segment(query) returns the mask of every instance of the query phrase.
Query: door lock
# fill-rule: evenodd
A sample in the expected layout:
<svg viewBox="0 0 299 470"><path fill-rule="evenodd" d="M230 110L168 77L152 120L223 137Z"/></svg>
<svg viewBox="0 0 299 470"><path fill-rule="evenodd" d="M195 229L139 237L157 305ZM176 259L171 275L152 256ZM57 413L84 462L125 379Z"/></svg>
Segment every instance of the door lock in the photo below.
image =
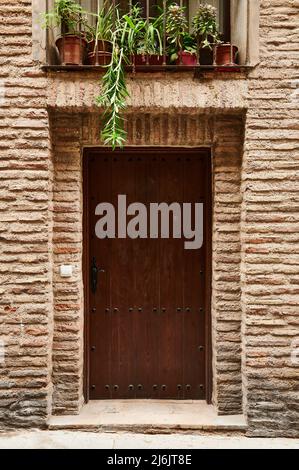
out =
<svg viewBox="0 0 299 470"><path fill-rule="evenodd" d="M102 269L99 269L97 266L95 257L94 256L92 260L91 271L91 289L93 294L95 294L97 289L98 279L98 273L102 273L106 272Z"/></svg>

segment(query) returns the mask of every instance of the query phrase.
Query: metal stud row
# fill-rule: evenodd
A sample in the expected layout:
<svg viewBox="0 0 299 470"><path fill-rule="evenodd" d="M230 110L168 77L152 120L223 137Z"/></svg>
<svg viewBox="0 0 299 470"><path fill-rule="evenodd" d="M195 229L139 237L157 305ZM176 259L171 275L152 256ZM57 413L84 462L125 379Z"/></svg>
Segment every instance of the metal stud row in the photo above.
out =
<svg viewBox="0 0 299 470"><path fill-rule="evenodd" d="M188 391L192 390L192 385L188 384L184 386L180 384L177 385L177 390L180 391L184 389L184 388ZM120 386L116 385L111 386L107 384L106 386L105 384L105 388L108 392L111 389L115 390L113 391L118 391ZM166 391L168 386L164 384L160 386L160 387L162 391ZM143 385L142 384L138 384L136 388L140 391L144 389ZM129 391L133 391L135 390L135 386L131 384L128 387ZM157 384L152 385L152 389L156 391L157 389L158 391L159 387ZM96 389L96 385L92 385L91 387L93 391L94 390ZM198 388L203 389L204 387L201 383Z"/></svg>
<svg viewBox="0 0 299 470"><path fill-rule="evenodd" d="M180 307L177 307L176 310L178 312L187 312L196 311L196 309L193 309L189 307L184 308ZM145 309L141 308L143 307L138 307L134 308L129 306L128 311L131 313L135 311L142 312L147 309ZM160 309L156 307L155 307L151 310L155 313L160 313L160 312L164 313L168 310L164 307ZM105 308L105 312L108 313L112 312L117 313L120 311L119 308L115 307L116 308ZM92 308L92 313L96 313L97 309L96 308ZM199 307L199 311L202 312L205 310L201 307L200 309Z"/></svg>
<svg viewBox="0 0 299 470"><path fill-rule="evenodd" d="M131 158L131 157L126 160L129 162L138 162L147 161L150 159L144 160L140 157L136 158ZM179 157L175 159L177 160L175 161L179 162L183 161L181 162L187 161L185 162L189 162L192 160L189 158L181 158ZM160 158L155 157L151 158L151 161L159 161L166 162L166 159L164 158ZM120 161L120 160L116 158L110 159L106 158L105 157L104 162L112 162L110 161L116 162Z"/></svg>
<svg viewBox="0 0 299 470"><path fill-rule="evenodd" d="M199 345L201 346L198 346L198 350L201 352L205 351L204 350L204 346L203 345ZM91 346L91 351L94 352L96 351L96 346L94 345Z"/></svg>

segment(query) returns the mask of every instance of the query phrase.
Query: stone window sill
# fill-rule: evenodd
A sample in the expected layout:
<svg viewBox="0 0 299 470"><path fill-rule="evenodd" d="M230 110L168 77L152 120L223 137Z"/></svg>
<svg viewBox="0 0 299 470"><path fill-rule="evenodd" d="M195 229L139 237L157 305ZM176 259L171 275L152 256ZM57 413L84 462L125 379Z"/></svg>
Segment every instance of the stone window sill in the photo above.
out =
<svg viewBox="0 0 299 470"><path fill-rule="evenodd" d="M127 72L140 73L152 74L164 72L175 73L186 72L193 73L195 78L200 78L204 76L208 76L211 78L239 78L240 74L244 78L248 73L255 68L255 66L249 65L218 66L210 65L187 66L183 65L165 65L159 66L146 65L142 66L138 65L134 68L131 66L126 66ZM44 65L40 68L45 72L97 72L97 73L105 71L105 67L92 65Z"/></svg>

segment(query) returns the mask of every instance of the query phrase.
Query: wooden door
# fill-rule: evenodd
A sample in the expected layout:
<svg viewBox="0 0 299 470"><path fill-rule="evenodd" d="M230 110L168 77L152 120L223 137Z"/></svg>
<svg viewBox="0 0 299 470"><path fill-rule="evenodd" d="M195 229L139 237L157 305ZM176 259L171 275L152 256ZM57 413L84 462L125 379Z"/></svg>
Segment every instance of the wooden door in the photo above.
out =
<svg viewBox="0 0 299 470"><path fill-rule="evenodd" d="M121 151L89 150L85 157L85 249L86 269L85 284L86 306L86 322L87 396L91 399L128 398L177 399L203 399L208 397L207 375L209 356L208 334L209 323L210 191L210 159L207 151L180 149L141 149ZM204 242L201 249L193 250L185 249L184 238L160 238L108 238L99 240L94 232L99 216L94 214L97 204L104 202L112 203L116 210L117 220L118 195L127 195L127 205L137 202L143 203L148 209L150 203L194 203L204 203ZM97 269L97 284L95 288L92 269Z"/></svg>

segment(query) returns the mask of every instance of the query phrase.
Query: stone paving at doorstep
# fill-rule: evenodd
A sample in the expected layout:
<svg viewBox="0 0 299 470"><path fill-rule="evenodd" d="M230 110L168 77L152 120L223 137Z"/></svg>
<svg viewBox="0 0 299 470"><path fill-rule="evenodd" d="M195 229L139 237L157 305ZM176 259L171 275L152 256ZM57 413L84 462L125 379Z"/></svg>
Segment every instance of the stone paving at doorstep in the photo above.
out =
<svg viewBox="0 0 299 470"><path fill-rule="evenodd" d="M246 421L243 415L218 416L214 407L203 401L183 400L179 401L173 400L94 400L83 406L79 415L71 415L53 416L49 419L48 424L50 430L68 430L108 432L122 431L151 433L180 431L231 432L241 433L246 431L247 427Z"/></svg>
<svg viewBox="0 0 299 470"><path fill-rule="evenodd" d="M252 439L244 437L212 436L205 436L181 434L159 435L153 435L122 433L103 433L56 431L30 431L24 432L0 434L0 449L113 449L299 449L299 439Z"/></svg>

